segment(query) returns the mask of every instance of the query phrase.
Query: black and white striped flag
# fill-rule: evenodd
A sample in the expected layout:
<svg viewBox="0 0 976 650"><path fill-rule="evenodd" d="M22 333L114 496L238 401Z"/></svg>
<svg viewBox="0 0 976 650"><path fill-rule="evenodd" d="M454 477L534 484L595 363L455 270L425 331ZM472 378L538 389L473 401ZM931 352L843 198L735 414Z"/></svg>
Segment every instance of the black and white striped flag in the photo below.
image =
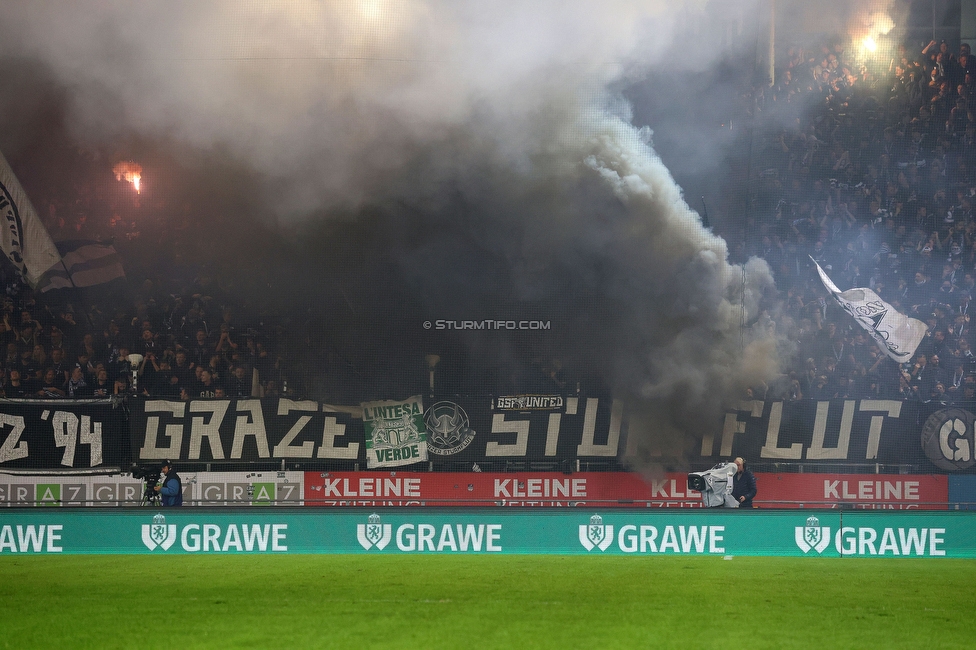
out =
<svg viewBox="0 0 976 650"><path fill-rule="evenodd" d="M57 246L63 261L63 267L59 266L47 272L39 285L42 292L60 288L87 287L101 284L125 277L120 255L111 244L88 240L72 240L59 242Z"/></svg>

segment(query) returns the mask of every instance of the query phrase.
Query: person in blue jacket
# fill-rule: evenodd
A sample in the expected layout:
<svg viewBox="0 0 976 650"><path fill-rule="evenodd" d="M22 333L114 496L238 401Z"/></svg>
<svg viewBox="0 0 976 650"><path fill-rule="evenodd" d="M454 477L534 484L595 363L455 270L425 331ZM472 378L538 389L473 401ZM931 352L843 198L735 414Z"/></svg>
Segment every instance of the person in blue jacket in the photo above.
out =
<svg viewBox="0 0 976 650"><path fill-rule="evenodd" d="M154 489L159 492L161 498L161 502L163 506L182 506L183 500L181 479L173 467L171 461L164 460L161 469L161 473L163 477L160 482Z"/></svg>
<svg viewBox="0 0 976 650"><path fill-rule="evenodd" d="M737 467L737 472L733 478L733 483L732 496L739 504L739 508L753 508L752 500L757 495L757 488L756 479L753 473L749 469L745 467L745 462L741 457L737 457L734 461Z"/></svg>

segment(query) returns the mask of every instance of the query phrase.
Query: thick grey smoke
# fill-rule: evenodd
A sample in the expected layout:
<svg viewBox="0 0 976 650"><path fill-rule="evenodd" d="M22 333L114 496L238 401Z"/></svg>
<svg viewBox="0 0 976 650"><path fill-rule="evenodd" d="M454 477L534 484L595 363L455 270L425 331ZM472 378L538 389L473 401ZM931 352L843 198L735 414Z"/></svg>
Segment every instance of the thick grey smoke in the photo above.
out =
<svg viewBox="0 0 976 650"><path fill-rule="evenodd" d="M629 106L607 88L673 60L679 30L704 19L712 3L700 1L442 1L390 0L219 2L51 2L7 3L0 31L0 55L41 60L64 88L70 125L79 141L110 142L133 133L176 141L202 150L221 149L262 176L266 211L283 221L313 220L324 214L379 213L383 229L423 227L422 237L391 238L378 253L396 267L400 284L413 289L421 309L435 317L492 318L488 305L533 304L539 317L550 315L560 343L549 350L605 369L602 380L633 406L630 453L642 464L684 454L684 433L717 426L722 404L739 397L744 387L770 379L777 372L776 339L772 329L754 326L773 281L764 261L730 266L724 240L707 231L650 145L649 134L632 126ZM713 66L726 52L695 50L694 66ZM518 354L503 341L476 339L471 345L494 345L498 356Z"/></svg>
<svg viewBox="0 0 976 650"><path fill-rule="evenodd" d="M105 137L135 129L142 133L161 134L203 147L221 144L276 181L284 213L345 201L355 203L377 190L371 186L377 176L400 168L412 148L454 128L483 129L516 164L529 147L537 147L536 115L585 108L625 67L657 58L669 47L675 16L667 2L505 2L388 0L292 0L273 2L132 2L125 0L67 3L43 1L7 4L3 26L3 53L36 57L51 64L57 77L71 89L72 112L79 135Z"/></svg>

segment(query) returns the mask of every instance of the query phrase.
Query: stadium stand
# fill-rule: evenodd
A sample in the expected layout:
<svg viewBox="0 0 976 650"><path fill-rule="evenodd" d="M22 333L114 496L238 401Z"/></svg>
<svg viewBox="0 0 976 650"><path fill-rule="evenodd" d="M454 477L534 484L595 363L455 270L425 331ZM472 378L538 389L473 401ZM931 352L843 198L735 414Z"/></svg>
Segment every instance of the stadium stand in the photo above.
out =
<svg viewBox="0 0 976 650"><path fill-rule="evenodd" d="M889 70L871 70L840 44L826 43L807 49L791 48L773 86L758 85L747 99L757 127L748 224L729 244L737 262L759 255L770 264L781 294L770 315L778 328L797 344L787 373L775 384L752 387L752 395L768 399L886 398L944 402L972 399L976 385L970 305L976 281L976 223L973 219L976 116L973 111L974 61L966 43L955 52L933 41L919 51L900 46ZM820 264L840 288L869 287L898 310L925 322L930 329L911 362L900 365L885 356L848 315L827 299L811 258Z"/></svg>
<svg viewBox="0 0 976 650"><path fill-rule="evenodd" d="M745 228L724 227L733 262L757 256L769 262L780 292L768 314L769 322L797 345L781 379L751 388L745 398L786 400L872 397L947 402L972 399L976 393L976 362L970 307L976 286L976 221L972 217L976 189L976 61L965 43L955 51L933 41L921 49L901 45L889 69L873 69L834 42L784 51L775 84L756 83L741 102L754 125ZM137 392L154 396L182 396L308 394L315 398L356 400L357 370L332 349L322 350L297 321L276 317L235 296L208 267L165 263L153 272L130 272L128 281L76 293L36 295L9 266L0 269L5 297L1 338L7 351L1 360L5 396L114 394L132 392L129 352L143 356ZM147 267L180 258L179 247L186 247L186 214L135 220L128 199L107 194L86 179L97 176L100 162L80 149L69 156L68 181L40 188L41 214L55 241L82 236L114 241L129 249L129 261L153 248L143 242L168 242L166 254L144 262ZM884 355L847 315L828 300L810 258L817 260L840 288L869 287L897 309L927 323L930 329L914 360L901 366ZM587 369L567 368L556 358L535 358L518 378L496 378L523 392L587 390ZM389 394L404 394L425 382L426 367L410 368L388 382ZM463 373L464 356L442 359L437 378ZM309 376L316 373L334 376L333 384L314 390ZM53 368L56 386L44 388L44 375ZM10 379L15 368L22 378L17 386ZM136 203L144 216L155 208Z"/></svg>

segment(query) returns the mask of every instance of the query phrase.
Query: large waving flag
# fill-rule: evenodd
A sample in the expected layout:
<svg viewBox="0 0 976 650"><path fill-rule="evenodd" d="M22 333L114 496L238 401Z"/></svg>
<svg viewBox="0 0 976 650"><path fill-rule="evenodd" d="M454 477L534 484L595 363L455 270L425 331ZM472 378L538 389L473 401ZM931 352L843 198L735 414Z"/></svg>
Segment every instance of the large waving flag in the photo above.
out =
<svg viewBox="0 0 976 650"><path fill-rule="evenodd" d="M900 363L910 360L927 331L927 326L921 321L901 314L869 288L855 288L842 292L831 280L817 262L813 260L823 283L843 309L853 316L860 326L866 330L889 357Z"/></svg>
<svg viewBox="0 0 976 650"><path fill-rule="evenodd" d="M40 291L45 292L53 289L79 287L88 287L125 277L120 255L110 243L87 240L70 240L56 243L64 263L46 273L39 287Z"/></svg>
<svg viewBox="0 0 976 650"><path fill-rule="evenodd" d="M61 258L55 245L5 158L0 154L0 227L0 249L21 273L32 287L36 287L42 276L54 267L61 265Z"/></svg>

